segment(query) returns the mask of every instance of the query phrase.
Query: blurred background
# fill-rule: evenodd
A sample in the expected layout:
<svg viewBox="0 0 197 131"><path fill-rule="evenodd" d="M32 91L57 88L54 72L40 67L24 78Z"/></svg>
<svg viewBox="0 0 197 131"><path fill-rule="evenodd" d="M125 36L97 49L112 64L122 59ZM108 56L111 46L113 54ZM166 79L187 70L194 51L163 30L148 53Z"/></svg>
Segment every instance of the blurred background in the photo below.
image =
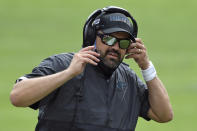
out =
<svg viewBox="0 0 197 131"><path fill-rule="evenodd" d="M197 115L196 111L197 107L197 52L196 50L197 46L196 42L197 32L197 19L196 15L197 11L197 0L191 0L184 1L176 0L115 0L64 0L0 0L0 131L33 131L36 125L38 112L28 108L17 108L11 105L9 99L9 94L16 79L25 74L31 72L32 68L38 65L42 59L52 55L67 52L76 52L81 48L82 42L82 32L83 26L88 16L96 9L111 5L119 6L128 10L134 17L137 21L139 26L139 32L138 37L142 38L148 50L149 56L156 68L159 76L167 88L174 111L174 118L172 122L161 124L152 121L148 122L140 118L136 127L136 131L185 131L193 131L197 129ZM126 61L135 72L142 78L139 69L133 60Z"/></svg>

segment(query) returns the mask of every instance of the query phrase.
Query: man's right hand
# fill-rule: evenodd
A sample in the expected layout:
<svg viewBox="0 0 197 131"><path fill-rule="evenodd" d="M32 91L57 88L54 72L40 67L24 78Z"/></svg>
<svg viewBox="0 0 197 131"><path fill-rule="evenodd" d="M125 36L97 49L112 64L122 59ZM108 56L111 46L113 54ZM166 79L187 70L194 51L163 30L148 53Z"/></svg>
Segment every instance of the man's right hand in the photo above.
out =
<svg viewBox="0 0 197 131"><path fill-rule="evenodd" d="M99 54L93 51L94 46L90 46L80 50L79 52L74 55L69 67L67 69L57 73L50 75L23 80L15 84L10 94L10 99L13 105L20 107L26 107L33 104L38 101L42 99L66 82L82 72L84 68L87 63L91 64L96 65L99 60L98 58Z"/></svg>
<svg viewBox="0 0 197 131"><path fill-rule="evenodd" d="M70 70L72 72L73 76L80 75L78 74L82 73L87 63L91 64L96 66L100 60L97 58L101 55L100 54L94 51L93 52L94 46L89 46L87 47L86 47L82 49L77 53L74 54L76 55L74 55L70 65L68 68L68 70Z"/></svg>

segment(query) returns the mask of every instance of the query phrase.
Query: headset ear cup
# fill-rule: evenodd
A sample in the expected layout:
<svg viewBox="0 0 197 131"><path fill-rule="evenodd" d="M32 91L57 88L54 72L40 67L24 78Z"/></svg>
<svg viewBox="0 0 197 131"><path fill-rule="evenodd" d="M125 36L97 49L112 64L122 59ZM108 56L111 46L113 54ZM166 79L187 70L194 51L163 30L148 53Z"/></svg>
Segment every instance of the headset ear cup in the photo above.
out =
<svg viewBox="0 0 197 131"><path fill-rule="evenodd" d="M89 28L90 29L89 25L90 21L88 22L86 22L85 26L84 24L83 35L83 48L89 45L86 44L89 44L88 39L88 37L87 37L89 33L88 32Z"/></svg>
<svg viewBox="0 0 197 131"><path fill-rule="evenodd" d="M96 37L95 28L96 27L92 27L91 25L91 27L87 33L88 35L87 36L89 45L88 43L88 47L89 46L93 45Z"/></svg>
<svg viewBox="0 0 197 131"><path fill-rule="evenodd" d="M130 14L130 19L132 20L133 26L133 33L132 33L135 38L137 38L138 30L138 26L136 21Z"/></svg>
<svg viewBox="0 0 197 131"><path fill-rule="evenodd" d="M98 10L95 10L88 18L84 26L83 31L83 46L81 47L84 47L88 46L93 45L96 37L95 34L95 30L93 26L92 27L92 23L97 16L102 12L99 8Z"/></svg>
<svg viewBox="0 0 197 131"><path fill-rule="evenodd" d="M86 25L86 27L83 28L85 28L84 31L83 35L84 33L83 40L83 47L89 46L93 45L96 37L94 34L95 34L95 30L93 26L91 25L92 23L92 21L89 21Z"/></svg>

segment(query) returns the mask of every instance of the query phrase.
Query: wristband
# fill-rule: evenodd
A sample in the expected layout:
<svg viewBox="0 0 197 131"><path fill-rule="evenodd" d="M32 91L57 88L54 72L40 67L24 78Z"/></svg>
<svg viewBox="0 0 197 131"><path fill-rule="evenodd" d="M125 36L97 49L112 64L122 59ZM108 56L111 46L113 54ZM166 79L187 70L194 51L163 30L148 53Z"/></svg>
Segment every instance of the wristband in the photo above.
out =
<svg viewBox="0 0 197 131"><path fill-rule="evenodd" d="M152 80L157 76L155 68L151 61L149 61L149 65L150 64L148 68L144 70L141 70L143 77L146 82Z"/></svg>

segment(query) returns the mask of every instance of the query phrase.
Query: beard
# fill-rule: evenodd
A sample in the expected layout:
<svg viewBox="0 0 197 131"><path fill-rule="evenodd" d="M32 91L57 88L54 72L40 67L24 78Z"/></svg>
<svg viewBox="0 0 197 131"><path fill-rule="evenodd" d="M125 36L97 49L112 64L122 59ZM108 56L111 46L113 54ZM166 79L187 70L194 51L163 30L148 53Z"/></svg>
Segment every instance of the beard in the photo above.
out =
<svg viewBox="0 0 197 131"><path fill-rule="evenodd" d="M100 59L103 64L108 67L112 69L116 69L120 64L123 60L123 56L122 58L120 52L117 52L119 51L112 49L110 49L105 52L100 51L102 50L97 50L97 51L100 55ZM111 53L115 53L117 57L117 59L107 57L108 53L109 55Z"/></svg>

